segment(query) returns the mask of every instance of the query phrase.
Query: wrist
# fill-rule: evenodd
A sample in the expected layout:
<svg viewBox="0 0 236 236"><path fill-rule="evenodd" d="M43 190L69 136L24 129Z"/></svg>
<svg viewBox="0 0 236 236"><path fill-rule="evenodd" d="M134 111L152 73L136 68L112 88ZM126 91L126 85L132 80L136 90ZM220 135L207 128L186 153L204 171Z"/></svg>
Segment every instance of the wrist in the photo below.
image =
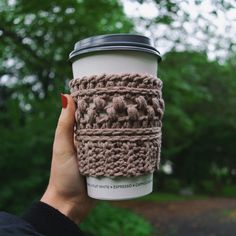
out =
<svg viewBox="0 0 236 236"><path fill-rule="evenodd" d="M55 191L48 189L47 189L40 201L45 203L51 206L59 211L75 223L78 224L81 222L80 215L79 217L79 212L77 208L78 206L74 203L71 201L70 201L67 199L60 197L60 195L55 193Z"/></svg>

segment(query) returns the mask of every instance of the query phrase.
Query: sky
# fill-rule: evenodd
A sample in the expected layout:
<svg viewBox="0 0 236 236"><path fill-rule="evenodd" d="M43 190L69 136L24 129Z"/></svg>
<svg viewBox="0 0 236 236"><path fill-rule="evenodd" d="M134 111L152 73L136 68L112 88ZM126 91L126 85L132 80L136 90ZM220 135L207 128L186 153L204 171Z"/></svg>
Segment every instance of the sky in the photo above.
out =
<svg viewBox="0 0 236 236"><path fill-rule="evenodd" d="M235 8L223 13L224 12L215 8L217 7L213 4L213 0L205 0L199 5L195 5L194 1L180 1L180 7L186 11L190 14L190 22L184 22L183 26L188 33L188 34L184 36L187 43L197 48L201 47L201 40L207 40L207 49L209 57L213 59L217 57L227 57L227 50L221 50L216 47L216 44L219 44L223 47L227 46L228 42L232 39L235 38L236 32L236 1L232 0L228 0ZM134 18L142 16L148 19L154 18L158 16L158 10L152 0L146 0L143 4L139 4L137 1L127 0L122 0L124 6L124 10L127 15ZM136 24L136 30L141 33L153 39L154 44L162 54L170 50L171 47L173 46L171 41L160 39L165 34L170 34L168 27L158 25L154 25L150 30L146 30L141 24ZM193 27L197 17L200 12L205 18L209 20L214 28L214 34L218 37L213 37L209 39L199 30L196 35L193 32ZM217 10L218 15L216 16L210 13L214 10ZM180 50L185 48L180 45L179 48ZM201 22L202 26L204 26L204 22ZM236 45L234 49L236 52ZM228 41L225 41L227 37Z"/></svg>

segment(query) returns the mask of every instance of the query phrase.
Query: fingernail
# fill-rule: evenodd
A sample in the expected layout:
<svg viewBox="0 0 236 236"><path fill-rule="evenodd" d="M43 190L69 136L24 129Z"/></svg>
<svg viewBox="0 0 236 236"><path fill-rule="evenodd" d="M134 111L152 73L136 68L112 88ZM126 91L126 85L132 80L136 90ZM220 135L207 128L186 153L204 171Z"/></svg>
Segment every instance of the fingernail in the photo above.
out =
<svg viewBox="0 0 236 236"><path fill-rule="evenodd" d="M65 95L61 94L61 98L62 108L66 108L68 103L67 97Z"/></svg>

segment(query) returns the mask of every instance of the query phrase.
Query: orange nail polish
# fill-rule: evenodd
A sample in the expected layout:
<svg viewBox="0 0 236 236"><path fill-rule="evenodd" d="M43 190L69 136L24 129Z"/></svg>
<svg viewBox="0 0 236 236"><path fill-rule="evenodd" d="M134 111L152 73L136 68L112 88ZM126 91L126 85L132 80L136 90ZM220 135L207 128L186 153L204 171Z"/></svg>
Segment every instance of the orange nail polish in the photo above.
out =
<svg viewBox="0 0 236 236"><path fill-rule="evenodd" d="M66 108L68 103L67 97L62 94L61 93L61 98L62 108Z"/></svg>

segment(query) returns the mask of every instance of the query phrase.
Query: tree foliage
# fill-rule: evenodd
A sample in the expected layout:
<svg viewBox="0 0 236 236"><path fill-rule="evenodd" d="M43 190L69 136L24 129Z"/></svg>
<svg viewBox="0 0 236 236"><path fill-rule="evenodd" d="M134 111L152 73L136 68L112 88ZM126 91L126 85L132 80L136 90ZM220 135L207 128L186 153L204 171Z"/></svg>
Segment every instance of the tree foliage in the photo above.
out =
<svg viewBox="0 0 236 236"><path fill-rule="evenodd" d="M141 15L135 14L134 21L136 22L137 28L140 32L146 30L148 35L154 39L156 46L164 50L200 50L207 53L213 58L225 58L231 53L236 51L236 42L234 38L235 32L235 22L236 2L232 0L212 1L190 0L167 0L163 1L155 0L126 0L132 3L139 3L135 5L138 11L139 9ZM146 11L148 5L151 10L149 15ZM146 15L141 13L146 12Z"/></svg>
<svg viewBox="0 0 236 236"><path fill-rule="evenodd" d="M165 59L161 67L160 74L164 82L164 96L166 104L166 109L163 124L163 156L168 159L172 160L174 164L174 174L186 183L194 183L198 184L203 179L215 178L213 169L215 165L221 168L227 168L229 178L234 178L229 174L235 167L235 158L234 141L236 138L236 126L235 122L236 114L235 106L236 98L236 85L234 68L232 64L233 59L228 60L223 65L216 61L209 61L207 55L197 52L171 52L165 55Z"/></svg>
<svg viewBox="0 0 236 236"><path fill-rule="evenodd" d="M49 173L51 157L51 149L55 127L60 110L60 93L64 91L71 76L71 67L67 60L75 42L85 37L99 34L125 32L132 30L132 22L124 15L122 6L117 0L99 0L95 2L91 0L68 0L36 1L18 0L14 1L0 0L0 7L0 128L1 132L0 143L0 209L5 210L19 212L35 198L39 197L45 189Z"/></svg>

